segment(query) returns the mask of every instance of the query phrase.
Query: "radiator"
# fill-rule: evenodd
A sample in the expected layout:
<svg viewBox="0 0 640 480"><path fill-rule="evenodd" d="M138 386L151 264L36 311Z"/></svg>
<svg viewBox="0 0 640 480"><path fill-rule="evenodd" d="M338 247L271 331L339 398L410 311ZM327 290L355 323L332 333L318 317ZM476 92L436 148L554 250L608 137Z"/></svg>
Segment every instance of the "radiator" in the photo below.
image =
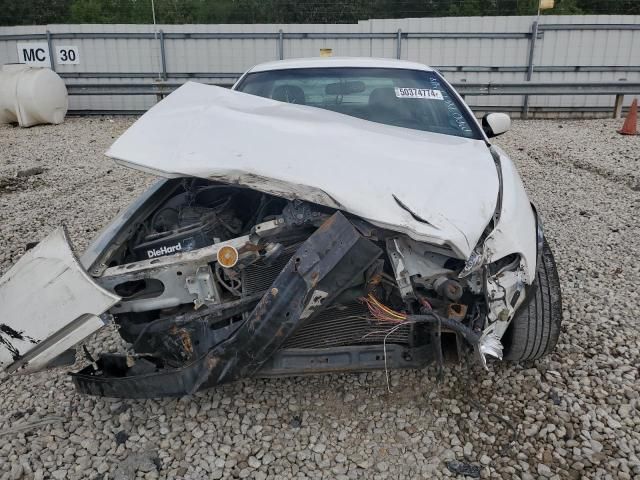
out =
<svg viewBox="0 0 640 480"><path fill-rule="evenodd" d="M284 344L282 348L325 348L350 345L381 344L386 336L386 343L403 344L409 344L411 329L408 325L400 327L392 333L388 332L397 324L383 322L371 317L366 306L357 301L329 307L295 332ZM242 276L243 293L247 295L268 289L295 251L297 246L292 246L287 248L279 258L269 265L258 261L244 269Z"/></svg>

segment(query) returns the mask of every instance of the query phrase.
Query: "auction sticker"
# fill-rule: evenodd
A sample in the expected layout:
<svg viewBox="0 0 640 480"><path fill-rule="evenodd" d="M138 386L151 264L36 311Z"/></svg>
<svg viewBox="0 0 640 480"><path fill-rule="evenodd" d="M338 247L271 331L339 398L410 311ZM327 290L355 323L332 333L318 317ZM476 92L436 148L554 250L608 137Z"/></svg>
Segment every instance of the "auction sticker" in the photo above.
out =
<svg viewBox="0 0 640 480"><path fill-rule="evenodd" d="M397 98L410 98L431 99L444 100L443 96L441 91L433 89L411 88L403 88L395 87L395 94Z"/></svg>

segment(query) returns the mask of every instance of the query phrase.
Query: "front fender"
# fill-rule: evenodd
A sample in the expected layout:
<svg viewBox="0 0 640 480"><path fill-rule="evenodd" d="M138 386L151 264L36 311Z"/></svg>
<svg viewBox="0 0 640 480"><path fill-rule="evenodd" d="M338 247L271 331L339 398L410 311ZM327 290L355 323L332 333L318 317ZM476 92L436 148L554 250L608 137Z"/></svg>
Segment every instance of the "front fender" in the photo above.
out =
<svg viewBox="0 0 640 480"><path fill-rule="evenodd" d="M102 327L104 323L100 315L119 302L121 298L98 286L82 267L71 248L65 229L61 226L23 256L0 280L0 368L9 371L34 372L47 368L51 361L71 347Z"/></svg>
<svg viewBox="0 0 640 480"><path fill-rule="evenodd" d="M527 284L531 284L535 278L537 259L537 224L535 215L521 179L512 161L505 152L495 145L491 147L493 154L498 156L502 177L501 205L496 226L485 240L484 245L485 263L491 263L511 254L518 253L522 260Z"/></svg>

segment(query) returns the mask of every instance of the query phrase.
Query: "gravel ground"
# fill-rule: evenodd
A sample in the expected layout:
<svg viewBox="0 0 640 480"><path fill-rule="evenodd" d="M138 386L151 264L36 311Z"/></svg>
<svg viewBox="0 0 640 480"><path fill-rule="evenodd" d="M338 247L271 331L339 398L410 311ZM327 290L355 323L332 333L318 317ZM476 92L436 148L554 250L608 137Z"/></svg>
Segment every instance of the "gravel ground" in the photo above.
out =
<svg viewBox="0 0 640 480"><path fill-rule="evenodd" d="M545 221L546 231L557 258L564 297L564 323L556 352L532 365L491 364L489 373L449 366L441 383L435 383L434 370L392 372L392 394L387 393L383 373L331 375L307 378L247 380L177 400L120 401L76 395L65 370L8 379L0 385L0 478L186 478L415 478L454 477L447 464L478 469L483 478L640 478L640 410L639 347L640 217L640 139L616 135L620 122L596 120L567 122L543 121L519 122L498 142L512 155ZM28 242L39 240L58 224L66 223L77 250L81 250L102 225L154 180L150 177L114 165L101 154L133 120L125 118L72 118L62 125L20 129L0 124L0 274L19 258ZM103 331L89 342L91 347L117 348L111 332ZM39 175L15 178L19 171L32 168L43 169ZM45 422L15 434L8 430L39 421ZM508 423L498 420L493 411L510 419Z"/></svg>

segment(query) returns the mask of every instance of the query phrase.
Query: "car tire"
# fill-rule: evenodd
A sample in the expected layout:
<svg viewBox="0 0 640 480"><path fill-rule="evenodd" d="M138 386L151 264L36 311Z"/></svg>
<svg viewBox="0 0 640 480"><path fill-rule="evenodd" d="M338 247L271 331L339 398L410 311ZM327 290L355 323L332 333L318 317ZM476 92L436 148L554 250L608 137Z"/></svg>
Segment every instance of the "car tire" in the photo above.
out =
<svg viewBox="0 0 640 480"><path fill-rule="evenodd" d="M504 360L519 362L539 359L553 350L557 342L560 332L562 316L562 302L559 278L553 254L545 238L543 245L542 255L537 268L536 281L533 286L528 304L522 306L515 315L504 337L503 342L505 349Z"/></svg>

